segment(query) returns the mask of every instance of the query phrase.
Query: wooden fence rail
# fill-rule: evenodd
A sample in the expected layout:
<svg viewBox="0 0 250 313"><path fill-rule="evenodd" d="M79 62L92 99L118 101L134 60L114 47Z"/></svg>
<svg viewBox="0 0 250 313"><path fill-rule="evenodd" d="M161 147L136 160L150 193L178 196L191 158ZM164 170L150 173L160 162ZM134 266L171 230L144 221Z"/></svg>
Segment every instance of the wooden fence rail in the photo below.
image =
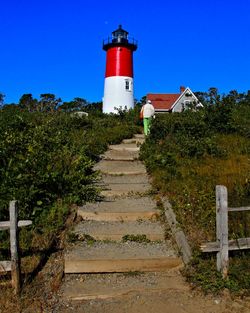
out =
<svg viewBox="0 0 250 313"><path fill-rule="evenodd" d="M0 230L4 230L9 229L10 231L10 243L11 261L0 261L0 272L7 272L11 271L12 285L16 294L20 293L21 284L20 275L20 259L19 255L18 234L18 227L27 226L32 224L32 221L28 220L18 221L18 210L17 201L15 200L10 202L9 207L9 221L4 221L0 222Z"/></svg>
<svg viewBox="0 0 250 313"><path fill-rule="evenodd" d="M228 211L234 212L241 211L249 211L250 207L228 208L228 197L227 188L221 185L217 185L216 188L216 237L217 241L208 243L201 245L201 250L204 252L217 252L217 270L222 272L223 278L226 278L228 274L229 262L229 250L237 250L250 249L250 238L241 238L234 240L228 240Z"/></svg>

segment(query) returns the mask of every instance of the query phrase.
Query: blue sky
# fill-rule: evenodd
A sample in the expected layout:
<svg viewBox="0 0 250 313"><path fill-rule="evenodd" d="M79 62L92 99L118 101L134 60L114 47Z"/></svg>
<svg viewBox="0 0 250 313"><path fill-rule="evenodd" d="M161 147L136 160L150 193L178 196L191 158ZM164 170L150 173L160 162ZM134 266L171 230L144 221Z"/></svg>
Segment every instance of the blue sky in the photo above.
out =
<svg viewBox="0 0 250 313"><path fill-rule="evenodd" d="M0 0L0 30L1 38L0 61L0 91L6 95L5 103L17 102L23 93L32 93L36 98L42 93L53 93L67 101L79 96L91 102L101 100L103 95L105 62L105 53L102 49L102 40L107 37L121 24L130 35L138 40L138 49L134 55L134 76L135 96L138 100L147 93L177 93L180 85L188 86L194 91L207 91L209 87L217 87L220 93L226 93L233 89L244 92L250 89L250 0L199 0L179 1L159 0L150 1L136 0L131 1L97 0L42 0Z"/></svg>

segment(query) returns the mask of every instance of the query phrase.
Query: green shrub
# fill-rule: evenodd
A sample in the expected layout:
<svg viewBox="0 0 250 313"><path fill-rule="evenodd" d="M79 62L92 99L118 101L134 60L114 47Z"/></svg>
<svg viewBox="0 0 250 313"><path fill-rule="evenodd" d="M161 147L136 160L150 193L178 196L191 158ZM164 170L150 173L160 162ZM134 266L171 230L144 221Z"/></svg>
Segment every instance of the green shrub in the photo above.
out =
<svg viewBox="0 0 250 313"><path fill-rule="evenodd" d="M62 112L44 113L22 111L17 107L13 106L0 109L0 220L7 220L9 216L8 209L9 201L15 199L19 200L19 215L21 219L33 219L33 227L41 232L52 231L60 229L69 211L71 204L81 204L87 201L96 200L100 195L95 183L99 176L92 168L99 157L107 148L109 144L119 143L122 139L131 137L138 129L129 118L123 119L120 115L91 114L87 117L82 117ZM63 204L58 206L58 201ZM2 239L4 234L0 233Z"/></svg>

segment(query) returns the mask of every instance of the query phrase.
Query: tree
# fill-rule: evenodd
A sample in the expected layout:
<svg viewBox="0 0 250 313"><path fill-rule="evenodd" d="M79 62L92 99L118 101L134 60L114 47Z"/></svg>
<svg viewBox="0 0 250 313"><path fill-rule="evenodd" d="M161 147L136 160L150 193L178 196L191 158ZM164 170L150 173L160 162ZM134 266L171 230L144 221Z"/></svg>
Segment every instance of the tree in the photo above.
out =
<svg viewBox="0 0 250 313"><path fill-rule="evenodd" d="M78 109L80 110L83 109L87 104L88 106L88 103L85 99L78 97L77 97L73 99L73 101Z"/></svg>
<svg viewBox="0 0 250 313"><path fill-rule="evenodd" d="M102 106L103 106L102 102L94 102L92 103L88 103L84 109L86 112L98 113L101 113L102 111Z"/></svg>
<svg viewBox="0 0 250 313"><path fill-rule="evenodd" d="M194 92L195 95L199 101L200 102L204 105L208 105L208 94L207 92L203 92L197 91L199 92Z"/></svg>
<svg viewBox="0 0 250 313"><path fill-rule="evenodd" d="M79 97L77 97L72 100L73 101L68 102L64 102L60 107L59 109L66 112L80 111L88 107L88 103L87 100L84 99Z"/></svg>
<svg viewBox="0 0 250 313"><path fill-rule="evenodd" d="M220 96L218 92L218 89L215 87L210 87L208 91L208 95L209 103L210 105L217 104L220 102Z"/></svg>
<svg viewBox="0 0 250 313"><path fill-rule="evenodd" d="M62 106L61 104L60 107L59 106L58 110L66 112L70 112L74 111L74 102L72 101L68 102L63 102Z"/></svg>
<svg viewBox="0 0 250 313"><path fill-rule="evenodd" d="M2 107L4 102L5 95L2 93L0 93L0 107Z"/></svg>
<svg viewBox="0 0 250 313"><path fill-rule="evenodd" d="M136 103L136 105L140 105L141 106L146 103L146 97L147 99L146 95L142 97L139 102Z"/></svg>
<svg viewBox="0 0 250 313"><path fill-rule="evenodd" d="M219 103L221 99L220 94L219 96L218 89L215 87L210 87L208 90L208 92L201 92L199 91L194 93L195 95L201 103L205 106L214 105Z"/></svg>
<svg viewBox="0 0 250 313"><path fill-rule="evenodd" d="M245 99L245 94L243 93L238 93L237 90L231 90L228 95L224 96L223 95L222 102L222 103L234 105L235 104L241 103L240 102Z"/></svg>
<svg viewBox="0 0 250 313"><path fill-rule="evenodd" d="M41 112L53 112L57 109L59 105L62 101L61 98L56 98L54 94L47 93L45 94L41 94L40 96L40 100L38 104L38 110Z"/></svg>
<svg viewBox="0 0 250 313"><path fill-rule="evenodd" d="M25 94L20 98L19 103L20 108L28 110L30 112L32 112L36 110L37 108L38 100L33 98L32 94Z"/></svg>

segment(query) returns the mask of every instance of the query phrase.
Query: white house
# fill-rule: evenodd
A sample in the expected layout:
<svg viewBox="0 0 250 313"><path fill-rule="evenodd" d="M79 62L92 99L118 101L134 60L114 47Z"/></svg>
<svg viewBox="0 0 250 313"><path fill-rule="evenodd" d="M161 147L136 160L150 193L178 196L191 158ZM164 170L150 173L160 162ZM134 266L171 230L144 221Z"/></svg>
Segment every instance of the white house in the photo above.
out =
<svg viewBox="0 0 250 313"><path fill-rule="evenodd" d="M186 89L185 87L181 86L180 89L180 93L172 94L155 94L151 93L147 94L147 99L151 101L156 113L173 112L182 112L187 109L189 108L196 109L204 106L199 102L199 100L198 99L188 86Z"/></svg>

